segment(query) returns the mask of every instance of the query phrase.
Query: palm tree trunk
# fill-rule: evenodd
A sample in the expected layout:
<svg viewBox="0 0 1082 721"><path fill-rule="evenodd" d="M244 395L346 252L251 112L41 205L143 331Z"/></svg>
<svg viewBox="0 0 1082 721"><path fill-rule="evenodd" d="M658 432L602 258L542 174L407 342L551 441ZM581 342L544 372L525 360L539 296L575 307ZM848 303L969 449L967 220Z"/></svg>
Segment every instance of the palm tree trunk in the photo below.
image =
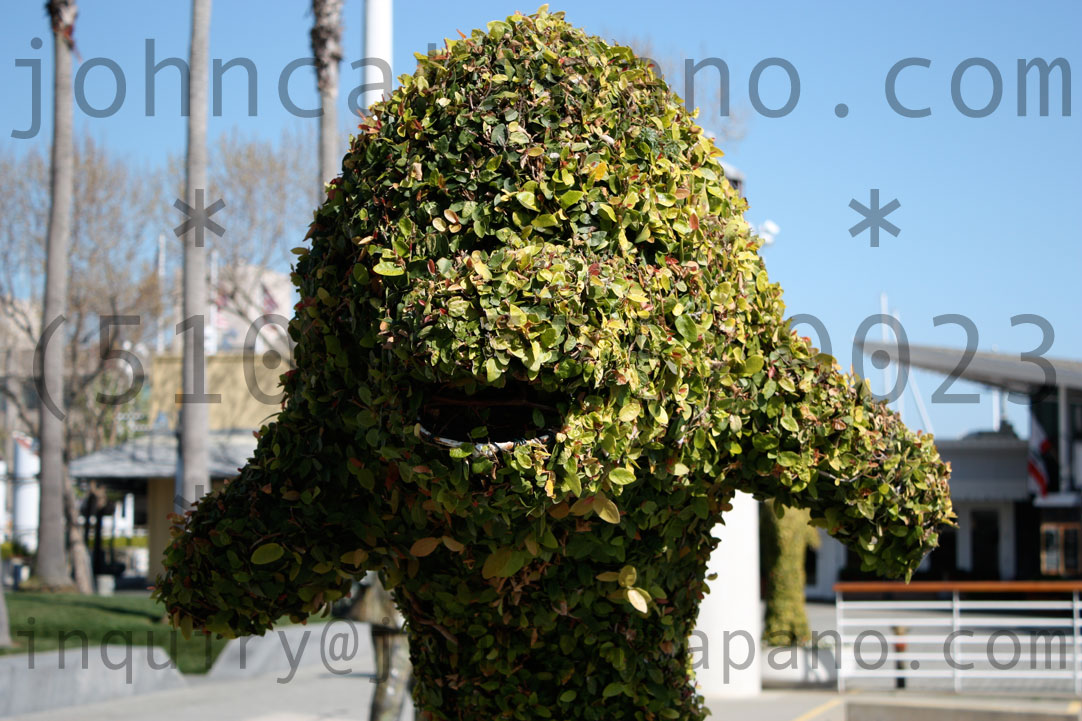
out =
<svg viewBox="0 0 1082 721"><path fill-rule="evenodd" d="M12 647L12 639L10 633L10 628L5 596L2 586L0 584L0 649L4 649Z"/></svg>
<svg viewBox="0 0 1082 721"><path fill-rule="evenodd" d="M188 205L198 211L196 193L206 189L206 169L207 91L210 0L193 0L190 56L189 103L186 172L186 197ZM206 389L196 386L195 379L205 379L205 364L203 334L205 324L207 295L205 271L206 248L197 246L195 240L203 235L193 227L184 235L183 276L183 315L186 320L196 318L202 320L183 336L183 393L188 394L202 394ZM208 460L208 410L205 400L187 399L181 406L181 455L182 471L176 494L188 505L209 490ZM203 206L211 204L211 200L202 193Z"/></svg>
<svg viewBox="0 0 1082 721"><path fill-rule="evenodd" d="M51 166L51 203L47 237L47 252L42 331L66 312L68 264L73 196L72 87L71 72L71 56L74 23L77 9L74 1L52 0L46 5L52 24L54 43L54 121ZM64 459L65 433L63 413L65 407L63 326L60 326L44 348L39 391L43 399L51 399L54 409L42 402L40 422L41 460L40 480L41 492L36 573L44 587L62 587L70 584L66 561L64 530Z"/></svg>
<svg viewBox="0 0 1082 721"><path fill-rule="evenodd" d="M312 0L314 22L310 35L313 54L316 60L317 84L320 93L322 113L320 121L319 156L320 189L322 194L323 186L337 176L340 165L336 106L339 81L339 64L343 55L341 42L343 0Z"/></svg>
<svg viewBox="0 0 1082 721"><path fill-rule="evenodd" d="M67 525L67 539L71 554L72 568L76 590L80 593L89 594L94 593L94 582L92 564L83 534L80 532L78 520L79 508L69 477L64 472L64 508Z"/></svg>

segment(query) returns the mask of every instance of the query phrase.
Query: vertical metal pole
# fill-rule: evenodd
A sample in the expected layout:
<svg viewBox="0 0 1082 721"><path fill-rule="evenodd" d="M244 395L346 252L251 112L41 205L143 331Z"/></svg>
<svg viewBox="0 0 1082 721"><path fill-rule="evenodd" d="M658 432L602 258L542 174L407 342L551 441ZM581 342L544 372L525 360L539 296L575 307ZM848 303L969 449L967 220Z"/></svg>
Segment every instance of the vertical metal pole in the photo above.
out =
<svg viewBox="0 0 1082 721"><path fill-rule="evenodd" d="M952 602L951 606L952 610L952 638L957 638L956 634L959 629L960 624L960 614L959 591L955 589L952 593ZM961 693L961 677L959 673L959 664L951 664L952 668L952 677L954 692Z"/></svg>
<svg viewBox="0 0 1082 721"><path fill-rule="evenodd" d="M836 604L835 623L838 636L837 656L835 660L836 672L837 691L840 693L845 691L844 671L845 669L845 644L843 638L843 625L842 623L844 616L843 610L844 604L842 591L836 591Z"/></svg>
<svg viewBox="0 0 1082 721"><path fill-rule="evenodd" d="M393 67L393 0L366 0L365 5L364 47L362 55L365 61L363 82L367 89L360 98L360 110L367 112L371 104L381 99L383 93L380 86L390 87L394 80ZM385 75L381 67L371 62L376 59L387 63L388 73Z"/></svg>
<svg viewBox="0 0 1082 721"><path fill-rule="evenodd" d="M1082 695L1082 665L1080 665L1080 652L1079 645L1080 641L1079 614L1080 606L1079 593L1076 589L1072 594L1072 649L1073 667L1074 693L1077 695Z"/></svg>
<svg viewBox="0 0 1082 721"><path fill-rule="evenodd" d="M1074 489L1071 477L1070 438L1071 438L1070 419L1068 411L1068 399L1066 386L1060 385L1057 390L1058 432L1059 472L1060 486L1057 490L1062 493L1071 493Z"/></svg>
<svg viewBox="0 0 1082 721"><path fill-rule="evenodd" d="M166 319L170 317L173 306L173 296L165 294L165 284L166 264L165 259L166 243L164 234L159 234L157 256L157 299L161 306L161 311L156 321L156 330L155 347L156 353L160 355L164 353L168 325Z"/></svg>

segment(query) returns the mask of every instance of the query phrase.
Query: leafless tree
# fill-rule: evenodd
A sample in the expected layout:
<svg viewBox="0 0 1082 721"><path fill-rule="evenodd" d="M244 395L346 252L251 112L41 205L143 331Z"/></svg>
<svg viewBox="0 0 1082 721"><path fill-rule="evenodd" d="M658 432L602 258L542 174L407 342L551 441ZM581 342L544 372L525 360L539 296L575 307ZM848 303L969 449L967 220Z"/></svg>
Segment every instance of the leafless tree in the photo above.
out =
<svg viewBox="0 0 1082 721"><path fill-rule="evenodd" d="M161 199L154 192L153 174L109 152L87 136L74 143L74 176L65 332L53 338L65 361L65 384L61 400L66 410L64 455L73 458L119 440L118 414L132 409L118 398L141 382L142 361L127 357L124 350L141 356L160 309L158 281L147 250ZM0 195L0 253L9 261L0 268L0 342L11 355L13 387L1 386L22 430L39 436L36 396L24 394L25 380L32 377L33 353L41 328L42 287L46 264L46 227L49 212L47 166L39 149L31 148L19 154L0 148L0 172L8 182L8 192Z"/></svg>
<svg viewBox="0 0 1082 721"><path fill-rule="evenodd" d="M637 56L649 59L655 64L655 70L684 101L693 104L693 108L698 110L697 123L716 138L719 146L730 147L742 139L746 131L747 111L742 108L730 108L728 67L716 58L697 59L680 54L664 51L657 47L649 37L635 36L619 40L632 49Z"/></svg>
<svg viewBox="0 0 1082 721"><path fill-rule="evenodd" d="M264 286L269 276L267 270L287 276L293 256L289 249L301 245L321 190L312 180L317 174L318 164L313 149L318 141L312 127L298 126L284 129L275 140L234 130L222 134L211 143L208 159L208 183L225 207L212 218L225 229L221 237L208 233L205 239L207 250L213 254L217 270L214 287L208 288L207 297L217 304L219 312L248 328L266 313L272 311L288 317L292 312L286 307L268 308ZM262 332L261 339L288 359L290 342L283 329L272 326ZM179 182L181 158L172 158L166 165L164 193L175 198L182 189ZM163 205L162 225L176 223L176 211Z"/></svg>
<svg viewBox="0 0 1082 721"><path fill-rule="evenodd" d="M2 588L0 588L0 649L10 648L12 645L8 615L5 598Z"/></svg>
<svg viewBox="0 0 1082 721"><path fill-rule="evenodd" d="M157 281L149 258L140 258L153 220L153 199L145 174L122 158L114 157L87 137L73 144L73 193L67 268L66 322L48 344L59 349L65 369L63 393L50 391L49 402L63 408L63 461L118 440L120 414L131 409L131 404L122 402L143 379L139 356L129 356L154 327L149 321L159 310ZM6 352L5 382L0 388L18 426L33 436L42 437L40 422L51 416L38 394L25 392L33 372L33 356L42 328L43 285L47 266L47 230L50 211L48 169L40 149L32 148L18 154L9 149L0 150L0 172L10 184L0 199L0 254L10 261L0 268L0 340ZM78 588L89 590L91 581L70 482L64 476L61 503Z"/></svg>

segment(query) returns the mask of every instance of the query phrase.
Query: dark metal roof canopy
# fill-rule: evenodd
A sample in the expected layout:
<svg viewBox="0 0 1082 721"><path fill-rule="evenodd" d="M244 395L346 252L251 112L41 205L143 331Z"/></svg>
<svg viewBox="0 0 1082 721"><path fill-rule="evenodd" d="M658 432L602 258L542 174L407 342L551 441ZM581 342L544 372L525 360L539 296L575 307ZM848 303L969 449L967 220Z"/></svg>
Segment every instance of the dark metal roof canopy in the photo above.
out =
<svg viewBox="0 0 1082 721"><path fill-rule="evenodd" d="M69 468L71 477L82 480L139 479L175 476L178 462L178 439L176 433L158 431L134 438L118 445L103 449L71 461ZM209 445L209 473L212 478L222 479L235 477L251 456L256 446L256 440L250 430L237 431L215 431L210 434Z"/></svg>
<svg viewBox="0 0 1082 721"><path fill-rule="evenodd" d="M1044 358L1049 365L1044 368L1038 359L1027 360L1018 355L987 352L977 352L966 361L967 352L962 349L915 345L908 345L908 365L937 372L954 377L994 387L1030 394L1047 387L1063 387L1071 390L1082 391L1082 362L1062 359ZM869 356L878 352L889 353L892 362L899 362L899 349L894 342L866 341L861 348ZM904 348L901 361L905 361Z"/></svg>

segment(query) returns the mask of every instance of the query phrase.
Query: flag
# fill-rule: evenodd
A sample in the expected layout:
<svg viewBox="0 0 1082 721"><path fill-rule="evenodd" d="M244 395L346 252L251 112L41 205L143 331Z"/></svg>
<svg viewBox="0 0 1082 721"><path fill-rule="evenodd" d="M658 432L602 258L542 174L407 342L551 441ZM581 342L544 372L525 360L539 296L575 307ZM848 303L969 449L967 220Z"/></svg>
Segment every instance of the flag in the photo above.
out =
<svg viewBox="0 0 1082 721"><path fill-rule="evenodd" d="M262 306L264 314L269 314L278 309L278 305L270 291L264 283L261 283L262 297Z"/></svg>
<svg viewBox="0 0 1082 721"><path fill-rule="evenodd" d="M219 286L214 303L216 312L215 317L215 328L224 329L228 327L229 323L224 311L228 302L228 296L223 289Z"/></svg>
<svg viewBox="0 0 1082 721"><path fill-rule="evenodd" d="M1042 497L1047 495L1051 483L1048 460L1053 459L1052 450L1052 445L1035 415L1031 409L1030 418L1030 430L1028 447L1027 466L1029 485L1029 490Z"/></svg>

